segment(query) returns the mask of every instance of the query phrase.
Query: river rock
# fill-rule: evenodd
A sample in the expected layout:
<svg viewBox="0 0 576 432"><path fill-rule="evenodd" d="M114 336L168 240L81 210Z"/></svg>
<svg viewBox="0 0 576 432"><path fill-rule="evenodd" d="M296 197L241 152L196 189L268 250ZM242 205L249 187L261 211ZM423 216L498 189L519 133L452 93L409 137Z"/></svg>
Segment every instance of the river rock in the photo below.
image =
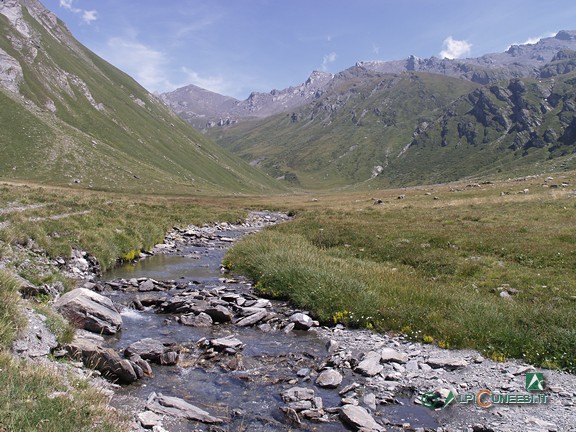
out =
<svg viewBox="0 0 576 432"><path fill-rule="evenodd" d="M179 353L169 346L164 345L161 341L149 338L146 338L133 343L125 349L124 355L129 359L133 354L137 354L145 360L150 360L151 362L163 365L175 365L178 361Z"/></svg>
<svg viewBox="0 0 576 432"><path fill-rule="evenodd" d="M134 369L129 361L125 359L121 359L119 355L113 350L109 348L104 348L84 339L76 339L65 347L71 357L81 360L86 367L98 370L108 377L126 384L136 381L138 377Z"/></svg>
<svg viewBox="0 0 576 432"><path fill-rule="evenodd" d="M143 427L147 429L151 429L155 426L160 425L163 417L151 411L145 411L137 415L138 419Z"/></svg>
<svg viewBox="0 0 576 432"><path fill-rule="evenodd" d="M218 351L222 351L227 349L238 350L243 348L244 344L239 339L232 337L226 337L210 340L210 344L214 349Z"/></svg>
<svg viewBox="0 0 576 432"><path fill-rule="evenodd" d="M435 357L427 359L426 363L433 368L443 368L449 370L454 370L460 368L466 367L468 364L465 359L461 358L453 357Z"/></svg>
<svg viewBox="0 0 576 432"><path fill-rule="evenodd" d="M320 387L327 388L334 388L338 387L341 383L343 378L341 374L336 370L331 368L323 371L319 374L316 380L316 384Z"/></svg>
<svg viewBox="0 0 576 432"><path fill-rule="evenodd" d="M156 288L155 287L154 283L150 278L139 284L138 291L143 292L147 292L152 291Z"/></svg>
<svg viewBox="0 0 576 432"><path fill-rule="evenodd" d="M380 363L381 357L380 353L373 351L369 351L364 357L354 370L356 372L368 377L375 376L383 370L383 367Z"/></svg>
<svg viewBox="0 0 576 432"><path fill-rule="evenodd" d="M213 319L207 314L203 312L197 315L192 314L182 315L180 318L180 322L185 325L196 327L211 327L213 324Z"/></svg>
<svg viewBox="0 0 576 432"><path fill-rule="evenodd" d="M295 324L294 325L294 329L297 330L307 330L311 328L314 324L314 322L311 317L303 313L295 313L290 317L290 321Z"/></svg>
<svg viewBox="0 0 576 432"><path fill-rule="evenodd" d="M399 352L392 348L383 348L380 354L381 356L381 361L386 362L391 362L406 363L408 360L408 355L404 353Z"/></svg>
<svg viewBox="0 0 576 432"><path fill-rule="evenodd" d="M214 322L224 323L225 322L231 322L233 315L231 311L225 307L221 305L215 305L217 306L210 307L202 311L207 314L211 317Z"/></svg>
<svg viewBox="0 0 576 432"><path fill-rule="evenodd" d="M344 405L341 409L339 415L342 421L356 430L371 431L380 431L384 432L385 428L377 423L364 407L356 405Z"/></svg>
<svg viewBox="0 0 576 432"><path fill-rule="evenodd" d="M212 424L218 424L223 423L222 419L212 416L207 412L195 406L190 404L182 399L175 397L166 396L152 392L149 397L146 404L146 409L156 413L181 418Z"/></svg>
<svg viewBox="0 0 576 432"><path fill-rule="evenodd" d="M259 322L268 316L268 312L264 309L260 309L260 310L250 315L243 318L242 318L236 322L236 325L241 327L250 326L255 324Z"/></svg>
<svg viewBox="0 0 576 432"><path fill-rule="evenodd" d="M301 387L292 387L281 394L283 401L287 403L299 401L304 400L314 400L314 390L312 389Z"/></svg>
<svg viewBox="0 0 576 432"><path fill-rule="evenodd" d="M56 301L54 306L57 310L76 326L97 333L110 334L114 334L119 331L122 325L122 318L114 306L111 300L106 297L84 288L77 288L65 294Z"/></svg>
<svg viewBox="0 0 576 432"><path fill-rule="evenodd" d="M138 376L138 369L143 374L138 378L147 377L152 377L153 373L149 363L145 360L141 358L138 354L134 353L128 357L129 362L131 363Z"/></svg>

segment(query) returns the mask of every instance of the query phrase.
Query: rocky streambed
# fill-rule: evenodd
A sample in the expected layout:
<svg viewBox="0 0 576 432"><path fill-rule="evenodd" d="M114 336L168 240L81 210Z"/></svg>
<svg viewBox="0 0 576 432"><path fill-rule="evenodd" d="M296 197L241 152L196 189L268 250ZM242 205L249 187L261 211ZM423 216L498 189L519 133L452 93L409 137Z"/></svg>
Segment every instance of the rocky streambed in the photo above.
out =
<svg viewBox="0 0 576 432"><path fill-rule="evenodd" d="M90 259L77 254L68 267L74 274L87 278L83 289L62 296L55 305L76 323L92 332L80 331L75 341L67 347L67 353L116 383L112 400L113 406L134 414L133 430L180 431L251 431L294 430L325 431L355 430L484 431L576 431L576 377L567 373L536 369L518 361L494 362L473 351L455 351L410 341L404 337L347 329L341 326L321 327L307 311L295 309L288 303L268 300L254 295L250 282L224 273L220 263L227 248L241 236L286 219L283 215L261 212L252 214L243 225L218 224L213 226L177 228L143 260L120 267L100 279L92 278Z"/></svg>

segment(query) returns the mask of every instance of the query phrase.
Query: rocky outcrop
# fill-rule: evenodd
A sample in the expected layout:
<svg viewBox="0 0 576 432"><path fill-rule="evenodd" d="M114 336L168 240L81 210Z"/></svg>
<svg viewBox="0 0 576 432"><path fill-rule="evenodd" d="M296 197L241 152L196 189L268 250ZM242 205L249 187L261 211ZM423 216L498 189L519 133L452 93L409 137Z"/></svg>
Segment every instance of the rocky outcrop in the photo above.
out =
<svg viewBox="0 0 576 432"><path fill-rule="evenodd" d="M3 50L0 47L0 86L13 93L18 93L20 84L23 79L23 72L19 62L14 58L9 55Z"/></svg>
<svg viewBox="0 0 576 432"><path fill-rule="evenodd" d="M65 294L56 301L55 308L71 322L77 327L88 330L92 332L106 334L114 334L119 331L122 325L122 318L114 306L111 300L99 294L84 288L78 288Z"/></svg>

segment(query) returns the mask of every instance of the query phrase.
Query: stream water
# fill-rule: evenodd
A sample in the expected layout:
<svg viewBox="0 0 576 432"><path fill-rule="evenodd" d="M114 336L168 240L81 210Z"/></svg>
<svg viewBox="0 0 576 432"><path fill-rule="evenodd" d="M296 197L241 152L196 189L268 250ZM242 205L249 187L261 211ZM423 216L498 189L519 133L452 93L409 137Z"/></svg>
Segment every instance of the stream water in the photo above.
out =
<svg viewBox="0 0 576 432"><path fill-rule="evenodd" d="M171 315L156 314L151 308L140 311L130 308L134 294L120 291L107 293L115 303L126 305L121 314L124 322L122 331L115 336L107 338L107 345L121 351L131 343L146 338L175 341L185 347L193 345L202 338L212 339L232 335L244 343L245 347L241 352L241 365L223 369L222 364L199 365L185 360L174 366L152 365L154 378L145 378L118 390L117 395L129 395L145 401L152 392L179 397L225 420L225 431L259 431L288 430L293 426L281 410L284 405L279 394L295 385L312 388L323 400L324 407L334 407L340 404L339 390L327 390L314 386L313 381L297 377L296 370L317 368L328 355L325 344L313 331L265 332L256 327L239 327L229 324L214 325L207 328L180 325ZM141 278L152 278L156 280L172 280L209 289L228 285L220 271L220 264L230 241L214 241L209 245L186 246L170 254L158 254L137 262L117 267L104 276L106 280ZM407 405L398 405L378 410L388 419L410 422L413 427L435 427L435 422L423 408L415 407L406 399ZM295 429L315 431L337 431L346 430L342 423L336 421L327 423L304 423ZM209 430L208 426L185 421L163 426L171 431ZM345 376L341 387L358 380L358 376ZM226 237L238 238L242 231L226 231ZM173 292L161 293L169 297Z"/></svg>

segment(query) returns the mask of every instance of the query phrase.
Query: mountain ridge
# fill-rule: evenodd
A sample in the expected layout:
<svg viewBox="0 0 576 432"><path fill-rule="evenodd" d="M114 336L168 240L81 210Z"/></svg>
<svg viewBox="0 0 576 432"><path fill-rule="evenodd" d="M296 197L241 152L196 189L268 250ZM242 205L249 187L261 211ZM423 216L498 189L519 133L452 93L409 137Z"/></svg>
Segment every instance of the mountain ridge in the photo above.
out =
<svg viewBox="0 0 576 432"><path fill-rule="evenodd" d="M0 178L10 180L25 180L96 189L153 193L244 192L249 193L278 189L278 185L271 179L225 151L189 126L166 107L158 97L152 95L130 77L96 55L78 42L59 19L36 0L4 0L0 5L0 117L3 127L0 140L3 156L0 162Z"/></svg>
<svg viewBox="0 0 576 432"><path fill-rule="evenodd" d="M221 127L205 127L203 131L224 147L273 176L295 186L307 188L358 187L381 187L436 183L484 175L499 175L503 172L530 173L545 166L554 170L576 166L572 154L574 147L573 105L576 64L576 32L560 31L554 38L546 38L535 44L510 47L506 52L464 62L434 59L407 66L407 62L393 63L358 64L334 75L313 97L290 109L264 118L244 118ZM491 66L479 68L479 63Z"/></svg>
<svg viewBox="0 0 576 432"><path fill-rule="evenodd" d="M223 106L219 109L202 111L200 106L195 105L192 100L186 100L185 91L197 89L206 90L191 85L160 95L170 108L196 128L201 130L219 126L229 126L245 119L262 118L297 108L322 94L326 86L337 76L343 74L354 74L368 72L398 74L404 72L426 72L454 77L485 85L502 80L517 78L539 78L540 68L552 61L557 52L567 48L576 50L576 31L561 30L555 36L544 38L533 44L511 45L504 53L490 53L476 58L458 59L441 59L434 57L423 59L411 55L404 59L387 61L376 60L372 61L359 61L355 65L334 74L314 70L304 83L281 90L272 90L268 93L254 92L245 100L236 102L231 106ZM210 92L209 99L223 97L217 93ZM192 99L198 99L199 95L197 90L190 93ZM301 97L289 97L298 92Z"/></svg>

